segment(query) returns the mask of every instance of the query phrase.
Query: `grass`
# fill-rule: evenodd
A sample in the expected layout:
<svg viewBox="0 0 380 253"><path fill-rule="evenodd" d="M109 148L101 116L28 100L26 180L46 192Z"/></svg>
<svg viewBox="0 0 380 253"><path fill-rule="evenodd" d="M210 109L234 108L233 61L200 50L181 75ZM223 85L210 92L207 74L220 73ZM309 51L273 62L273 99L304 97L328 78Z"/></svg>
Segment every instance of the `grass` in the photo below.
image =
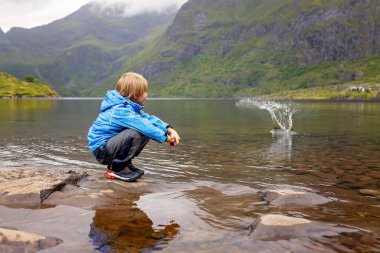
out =
<svg viewBox="0 0 380 253"><path fill-rule="evenodd" d="M326 100L326 99L333 100L371 100L380 99L380 96L377 94L380 94L380 83L375 85L366 83L360 85L366 87L372 87L376 89L371 92L362 92L350 91L350 87L355 85L350 85L346 84L342 85L336 85L324 87L316 87L304 89L300 89L287 91L283 91L266 95L260 96L264 98L281 99L289 99Z"/></svg>
<svg viewBox="0 0 380 253"><path fill-rule="evenodd" d="M49 96L55 97L60 95L47 84L37 83L32 83L21 80L9 74L0 71L0 97L51 97Z"/></svg>

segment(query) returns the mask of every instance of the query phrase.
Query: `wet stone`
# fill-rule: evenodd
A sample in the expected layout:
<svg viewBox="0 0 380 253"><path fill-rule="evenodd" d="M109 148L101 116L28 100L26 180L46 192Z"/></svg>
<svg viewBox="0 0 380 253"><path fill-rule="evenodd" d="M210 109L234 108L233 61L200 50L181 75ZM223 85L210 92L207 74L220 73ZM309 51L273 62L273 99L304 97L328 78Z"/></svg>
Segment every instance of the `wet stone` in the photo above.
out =
<svg viewBox="0 0 380 253"><path fill-rule="evenodd" d="M253 239L258 240L287 240L297 238L308 238L328 236L336 236L342 233L352 233L358 231L354 229L345 228L319 222L308 220L308 219L292 217L280 214L268 214L261 217L254 222L249 226L250 232L249 236Z"/></svg>
<svg viewBox="0 0 380 253"><path fill-rule="evenodd" d="M23 252L27 252L31 253L40 251L41 250L53 247L61 243L63 241L57 238L48 237L41 235L24 231L17 230L13 229L4 228L0 228L0 252L4 253Z"/></svg>
<svg viewBox="0 0 380 253"><path fill-rule="evenodd" d="M305 188L284 188L282 189L269 189L264 191L264 199L272 205L277 206L311 206L325 204L334 200L317 194L316 193L305 190Z"/></svg>
<svg viewBox="0 0 380 253"><path fill-rule="evenodd" d="M4 168L0 170L0 204L7 206L14 207L23 206L21 207L39 208L43 200L47 198L52 192L62 189L66 184L74 184L82 178L86 174L83 172L75 172L66 170L49 170L41 168Z"/></svg>

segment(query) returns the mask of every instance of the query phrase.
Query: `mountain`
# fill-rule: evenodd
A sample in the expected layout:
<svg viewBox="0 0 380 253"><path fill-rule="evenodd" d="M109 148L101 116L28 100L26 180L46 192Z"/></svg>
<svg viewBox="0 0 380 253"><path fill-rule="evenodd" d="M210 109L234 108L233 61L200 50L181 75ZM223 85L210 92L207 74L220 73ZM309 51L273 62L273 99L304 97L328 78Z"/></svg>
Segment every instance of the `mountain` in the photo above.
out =
<svg viewBox="0 0 380 253"><path fill-rule="evenodd" d="M49 24L29 29L21 28L12 28L6 33L0 32L0 71L8 72L20 78L26 75L32 75L51 84L61 95L80 95L84 89L98 85L103 82L111 75L120 70L130 57L145 48L146 43L162 33L174 18L176 11L170 10L161 13L155 12L147 12L129 16L124 15L121 7L109 8L105 10L97 3L89 3L70 15Z"/></svg>
<svg viewBox="0 0 380 253"><path fill-rule="evenodd" d="M15 77L4 72L0 72L0 97L54 97L58 96L58 93L48 85L46 84L35 82L29 82L22 80L18 79Z"/></svg>
<svg viewBox="0 0 380 253"><path fill-rule="evenodd" d="M380 1L372 0L321 0L317 1L301 0L190 0L180 8L173 21L164 33L148 44L144 50L129 58L122 69L139 72L147 78L150 84L150 96L181 97L191 97L259 95L282 91L351 83L367 83L373 85L380 81L380 9ZM88 91L90 95L103 95L105 90L113 86L121 72L117 72L102 84Z"/></svg>
<svg viewBox="0 0 380 253"><path fill-rule="evenodd" d="M148 12L126 17L118 6L105 10L95 3L88 4L66 17L49 24L30 29L13 28L6 33L0 31L0 71L8 72L20 78L30 74L50 84L63 96L104 96L106 90L114 87L121 74L126 71L133 71L143 74L149 81L149 95L156 97L225 97L253 95L283 94L288 91L309 89L309 93L320 92L332 96L330 90L335 89L342 97L349 86L358 84L378 90L380 81L380 15L380 1L372 0L189 0L179 9L160 13Z"/></svg>

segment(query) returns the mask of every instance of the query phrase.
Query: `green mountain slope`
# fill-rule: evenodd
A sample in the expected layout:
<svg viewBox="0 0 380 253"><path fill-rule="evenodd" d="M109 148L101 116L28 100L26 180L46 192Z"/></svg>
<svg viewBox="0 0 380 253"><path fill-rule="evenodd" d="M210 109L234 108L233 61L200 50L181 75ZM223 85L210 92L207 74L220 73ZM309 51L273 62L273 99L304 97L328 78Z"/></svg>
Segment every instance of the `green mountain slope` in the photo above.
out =
<svg viewBox="0 0 380 253"><path fill-rule="evenodd" d="M70 15L49 24L29 29L19 28L13 28L6 33L0 32L0 70L10 73L20 78L26 75L32 75L51 84L62 95L71 96L80 95L83 90L97 85L104 82L109 76L119 71L131 55L144 49L148 42L163 32L173 19L175 14L174 10L161 13L154 12L137 14L133 16L120 15L120 10L114 9L105 11L98 5L94 3L89 3Z"/></svg>
<svg viewBox="0 0 380 253"><path fill-rule="evenodd" d="M0 72L0 97L55 97L59 94L47 84L37 83L32 83L21 80L13 76L3 72Z"/></svg>
<svg viewBox="0 0 380 253"><path fill-rule="evenodd" d="M376 87L376 83L380 81L380 15L380 2L375 0L317 0L313 1L305 0L190 0L181 7L168 29L139 53L130 58L122 69L139 72L147 77L150 84L150 96L161 96L170 97L179 96L190 97L260 95L289 90L302 89L336 84L363 83ZM103 96L105 90L113 87L122 70L106 80L103 84L87 91L89 95Z"/></svg>

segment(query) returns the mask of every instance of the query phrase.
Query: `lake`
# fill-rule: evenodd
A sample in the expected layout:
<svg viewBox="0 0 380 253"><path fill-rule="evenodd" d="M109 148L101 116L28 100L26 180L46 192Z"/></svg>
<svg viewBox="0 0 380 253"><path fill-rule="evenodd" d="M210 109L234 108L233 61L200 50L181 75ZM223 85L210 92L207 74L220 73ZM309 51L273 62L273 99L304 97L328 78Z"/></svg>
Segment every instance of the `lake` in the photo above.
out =
<svg viewBox="0 0 380 253"><path fill-rule="evenodd" d="M147 248L144 252L159 250L166 252L260 252L279 252L291 248L296 252L361 252L380 251L379 237L380 231L380 196L365 194L365 190L380 190L380 102L293 102L299 109L294 115L293 134L271 132L273 123L268 112L254 107L239 107L234 99L149 99L143 110L157 116L173 126L181 136L181 145L171 146L150 141L140 155L134 159L134 164L146 170L145 177L166 185L166 190L149 193L142 192L136 206L148 216L155 228L170 221L178 224L178 233L159 247ZM104 166L97 163L87 147L87 131L98 114L101 99L34 99L12 100L2 99L0 103L0 167L39 166L47 167L74 166L106 170ZM256 219L265 214L279 214L357 229L359 233L344 233L334 236L253 242L249 237L247 227ZM262 200L265 190L272 187L306 189L333 200L323 205L299 206L281 206L271 205Z"/></svg>

